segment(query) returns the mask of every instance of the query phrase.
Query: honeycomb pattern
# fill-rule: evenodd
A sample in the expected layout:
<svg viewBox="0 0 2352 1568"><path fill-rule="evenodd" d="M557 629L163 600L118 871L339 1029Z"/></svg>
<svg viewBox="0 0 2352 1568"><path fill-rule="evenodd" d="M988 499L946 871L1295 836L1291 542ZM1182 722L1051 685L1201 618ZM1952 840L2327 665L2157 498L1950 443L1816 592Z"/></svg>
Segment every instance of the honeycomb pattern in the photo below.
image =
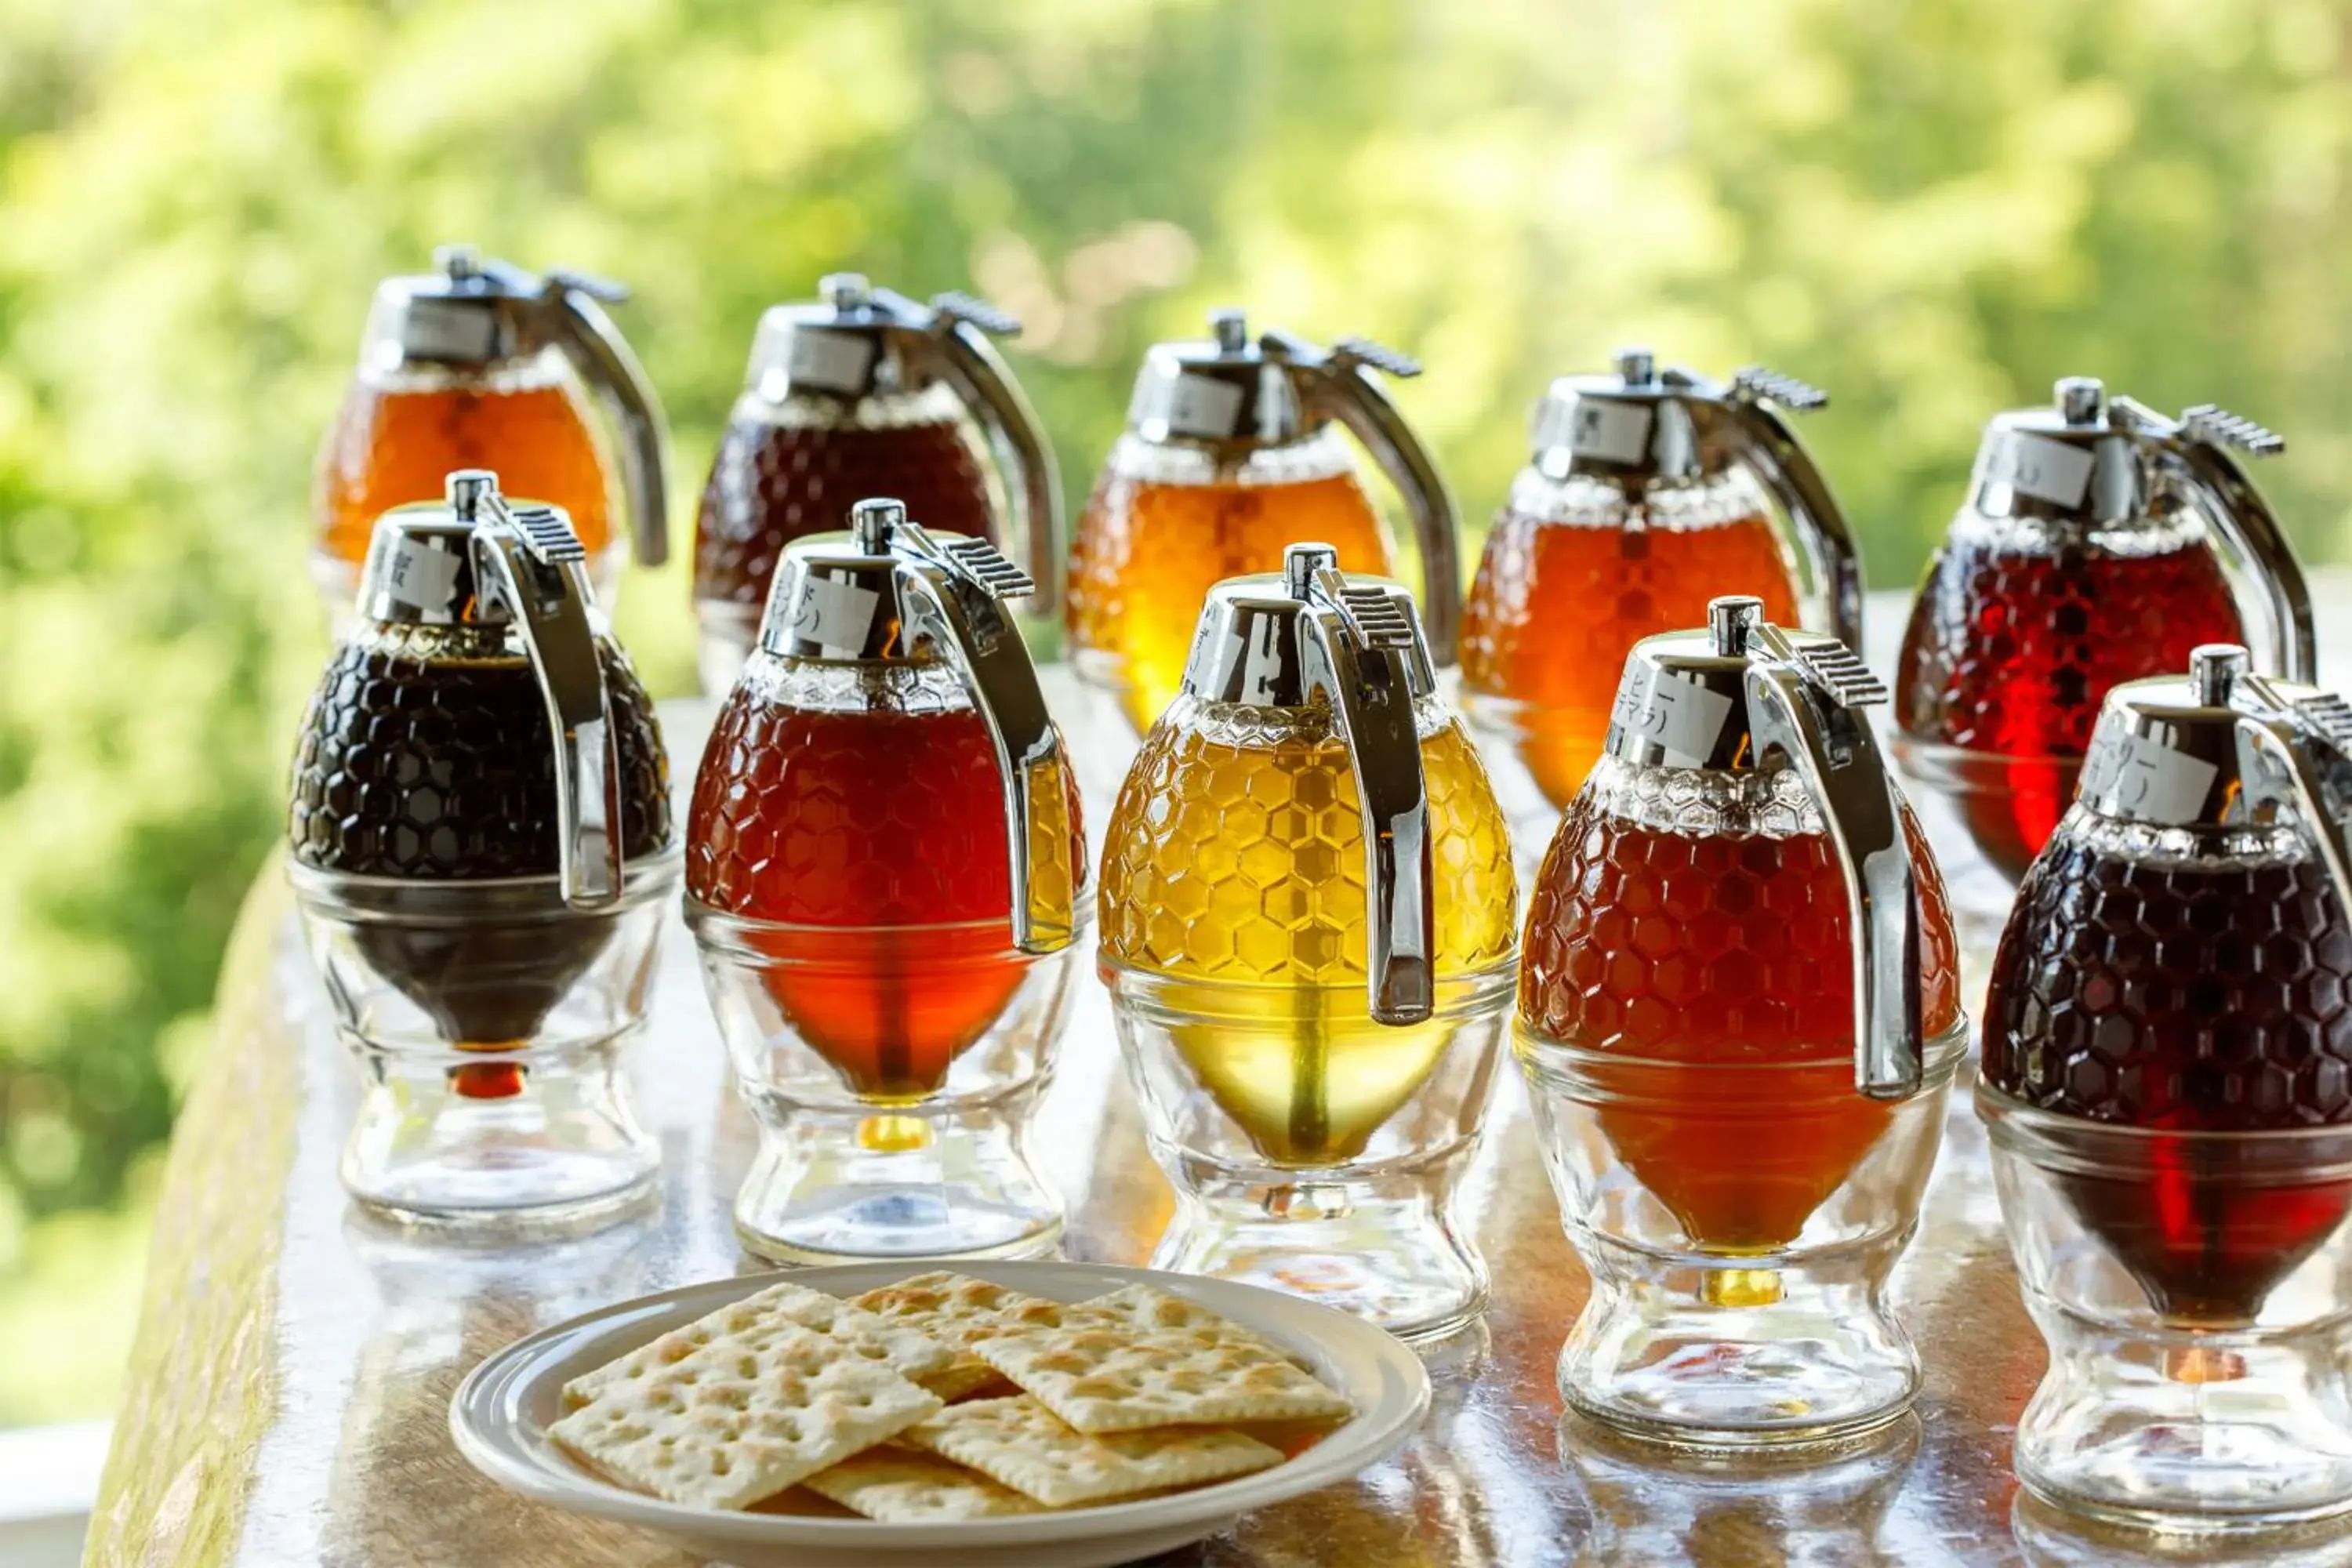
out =
<svg viewBox="0 0 2352 1568"><path fill-rule="evenodd" d="M924 925L1008 919L1011 897L1002 783L988 730L944 667L931 666L928 683L953 693L954 707L918 712L887 706L866 710L831 710L795 704L792 693L752 679L738 684L714 724L698 774L688 821L686 876L691 896L725 912L769 921L838 926ZM1065 756L1064 786L1071 828L1065 855L1033 866L1033 876L1073 887L1084 884L1086 850L1076 785Z"/></svg>
<svg viewBox="0 0 2352 1568"><path fill-rule="evenodd" d="M288 836L297 860L327 871L437 880L552 875L559 866L552 742L543 697L526 658L501 630L385 626L362 633L331 657L304 719L294 761ZM630 858L657 852L672 841L667 761L653 704L618 646L600 637L599 652L617 733L624 852Z"/></svg>
<svg viewBox="0 0 2352 1568"><path fill-rule="evenodd" d="M2105 695L2117 682L2188 668L2189 650L2200 643L2244 640L2244 629L2220 564L2200 534L2189 533L2172 548L2121 551L2082 534L2026 534L1968 525L1957 528L1931 563L1912 613L1897 666L1896 700L1902 728L1913 736L1969 750L2015 757L2078 757L2084 753Z"/></svg>
<svg viewBox="0 0 2352 1568"><path fill-rule="evenodd" d="M1335 547L1342 571L1388 576L1394 563L1381 521L1350 468L1279 483L1168 483L1140 478L1115 453L1079 519L1072 550L1065 621L1075 647L1114 660L1123 710L1139 732L1147 731L1178 693L1201 606L1212 586L1234 575L1279 571L1287 544L1316 540Z"/></svg>
<svg viewBox="0 0 2352 1568"><path fill-rule="evenodd" d="M1519 989L1519 1020L1535 1036L1602 1055L1588 1070L1603 1102L1599 1121L1621 1160L1674 1213L1696 1245L1735 1253L1785 1246L1885 1131L1890 1107L1854 1089L1851 924L1842 872L1829 839L1793 774L1735 775L1688 770L1634 770L1606 757L1570 809L1549 851L1531 899ZM1932 1039L1958 1020L1958 950L1943 884L1908 808L1903 817L1916 866L1922 910L1923 1029ZM1718 799L1751 803L1706 821L1670 783L1717 782ZM1755 831L1757 820L1786 824L1792 816L1811 830L1779 835ZM1790 1069L1759 1077L1721 1070L1769 1065Z"/></svg>
<svg viewBox="0 0 2352 1568"><path fill-rule="evenodd" d="M1650 826L1614 814L1589 790L1570 807L1547 855L1531 895L1518 1005L1523 1023L1544 1035L1589 1050L1618 1050L1653 1059L1718 1061L1852 1058L1853 1033L1851 925L1843 876L1828 835L1819 830L1783 837ZM1923 1025L1930 1036L1948 1029L1958 1014L1957 947L1941 879L1923 837L1906 806L1904 819L1919 875L1923 913ZM1611 758L1601 767L1631 772Z"/></svg>
<svg viewBox="0 0 2352 1568"><path fill-rule="evenodd" d="M2224 1131L2348 1123L2352 1115L2352 926L2316 861L2302 857L2262 862L2149 860L2116 853L2072 827L2062 831L2027 876L1995 962L1985 1023L1984 1077L1997 1088L2040 1109L2127 1126Z"/></svg>
<svg viewBox="0 0 2352 1568"><path fill-rule="evenodd" d="M1272 739L1247 716L1270 712L1182 700L1148 735L1116 804L1105 848L1099 912L1106 957L1190 979L1301 985L1361 985L1367 974L1365 864L1357 792L1345 745L1320 722ZM1424 728L1422 747L1432 822L1436 966L1441 978L1466 974L1510 957L1516 946L1514 876L1507 834L1485 772L1460 723L1431 705L1437 725Z"/></svg>
<svg viewBox="0 0 2352 1568"><path fill-rule="evenodd" d="M745 940L772 961L760 980L786 1018L861 1093L879 1102L904 1103L938 1089L956 1056L988 1032L1018 989L1032 962L1012 946L1006 816L999 772L986 726L944 666L822 667L758 657L719 715L698 773L688 833L687 879L690 895L721 911L778 925L748 932ZM1065 758L1061 791L1068 827L1058 853L1032 863L1039 886L1083 896L1087 855L1076 787Z"/></svg>
<svg viewBox="0 0 2352 1568"><path fill-rule="evenodd" d="M389 388L363 380L353 383L320 448L314 471L313 514L320 548L354 565L363 561L376 520L397 505L441 500L447 472L462 467L495 469L504 493L561 506L592 557L610 542L610 477L583 397L556 361L519 385L510 378Z"/></svg>
<svg viewBox="0 0 2352 1568"><path fill-rule="evenodd" d="M887 426L782 423L738 415L723 435L701 501L696 545L694 591L697 600L761 605L785 546L801 537L845 529L849 509L856 500L884 495L904 501L912 519L930 530L999 539L986 472L967 422L952 417Z"/></svg>
<svg viewBox="0 0 2352 1568"><path fill-rule="evenodd" d="M2227 1169L2229 1156L2190 1135L2352 1123L2352 926L2327 879L2288 827L2270 830L2283 853L2235 858L2151 858L2145 832L2079 815L2070 819L2027 876L1994 963L1983 1038L1986 1082L2045 1111L2154 1131L2144 1159L2125 1169L2061 1172L2055 1181L2085 1226L2106 1242L2163 1313L2177 1321L2227 1328L2252 1321L2273 1288L2336 1230L2352 1203L2352 1185L2338 1180L2249 1184Z"/></svg>

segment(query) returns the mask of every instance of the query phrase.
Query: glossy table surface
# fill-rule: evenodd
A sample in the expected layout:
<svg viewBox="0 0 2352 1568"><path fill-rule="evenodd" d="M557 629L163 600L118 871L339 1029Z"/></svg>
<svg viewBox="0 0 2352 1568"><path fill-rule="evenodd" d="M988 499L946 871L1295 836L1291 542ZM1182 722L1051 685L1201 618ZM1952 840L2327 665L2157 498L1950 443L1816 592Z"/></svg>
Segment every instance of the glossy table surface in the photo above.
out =
<svg viewBox="0 0 2352 1568"><path fill-rule="evenodd" d="M674 1568L689 1561L646 1536L554 1513L500 1492L458 1458L446 1433L447 1400L467 1369L518 1335L615 1300L753 1268L735 1245L728 1205L752 1152L682 923L668 931L651 1026L631 1059L639 1111L665 1152L657 1206L586 1238L527 1247L472 1247L408 1236L355 1215L334 1171L357 1089L274 865L254 888L223 982L220 1041L184 1114L163 1194L144 1318L89 1547L92 1563ZM2109 1563L2166 1559L2153 1545L2105 1539L2019 1499L2007 1465L2014 1422L2042 1370L2042 1345L2022 1310L2002 1240L1982 1135L1961 1087L1916 1241L1894 1287L1927 1367L1916 1414L1871 1447L1800 1468L1678 1464L1563 1424L1552 1363L1588 1285L1562 1234L1516 1075L1507 1075L1464 1203L1496 1282L1484 1324L1429 1351L1436 1402L1424 1427L1399 1458L1346 1484L1247 1518L1233 1531L1157 1562L1234 1568L1690 1563L1703 1565ZM1034 1142L1069 1201L1071 1258L1143 1262L1170 1209L1118 1068L1106 1000L1089 985ZM665 710L680 772L690 772L709 710L691 702ZM2337 1561L2341 1543L2324 1537L2231 1556L2297 1564ZM1048 689L1059 708L1072 692L1057 669Z"/></svg>

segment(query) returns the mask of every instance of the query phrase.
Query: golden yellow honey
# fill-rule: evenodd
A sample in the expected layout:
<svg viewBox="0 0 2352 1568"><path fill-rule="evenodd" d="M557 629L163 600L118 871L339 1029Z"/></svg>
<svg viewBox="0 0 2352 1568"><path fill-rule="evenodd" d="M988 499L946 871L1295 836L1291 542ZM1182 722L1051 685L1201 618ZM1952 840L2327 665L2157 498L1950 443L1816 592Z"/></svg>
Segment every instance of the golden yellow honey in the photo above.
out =
<svg viewBox="0 0 2352 1568"><path fill-rule="evenodd" d="M1154 977L1150 1001L1197 1080L1272 1163L1318 1166L1351 1159L1425 1079L1465 1021L1445 1005L1470 979L1512 961L1516 951L1515 886L1507 830L1483 765L1459 721L1433 701L1422 704L1422 755L1430 805L1438 1012L1422 1025L1385 1026L1371 1019L1368 1000L1366 864L1358 795L1346 749L1321 710L1281 710L1209 703L1181 696L1146 738L1109 824L1100 885L1101 955L1105 967Z"/></svg>

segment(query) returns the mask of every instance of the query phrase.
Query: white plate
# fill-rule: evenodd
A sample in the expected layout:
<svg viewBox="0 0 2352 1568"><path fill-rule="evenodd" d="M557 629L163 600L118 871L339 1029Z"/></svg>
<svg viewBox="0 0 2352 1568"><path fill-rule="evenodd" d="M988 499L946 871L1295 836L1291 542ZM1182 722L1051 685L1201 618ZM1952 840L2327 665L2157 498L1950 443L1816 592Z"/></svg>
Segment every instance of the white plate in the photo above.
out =
<svg viewBox="0 0 2352 1568"><path fill-rule="evenodd" d="M602 1482L572 1462L545 1435L561 1413L564 1383L679 1326L783 1279L844 1298L925 1271L922 1262L888 1262L741 1277L687 1287L615 1305L532 1334L491 1355L466 1378L452 1399L449 1426L459 1451L478 1469L507 1489L556 1508L641 1526L704 1556L753 1568L1095 1568L1148 1556L1212 1535L1244 1513L1345 1480L1397 1452L1421 1420L1431 1400L1428 1376L1416 1354L1382 1331L1341 1312L1255 1287L1135 1268L1053 1262L993 1262L954 1265L961 1272L1047 1299L1075 1302L1141 1281L1199 1300L1297 1353L1354 1404L1356 1415L1303 1454L1268 1470L1178 1494L1058 1512L954 1523L914 1524L724 1511L668 1503Z"/></svg>

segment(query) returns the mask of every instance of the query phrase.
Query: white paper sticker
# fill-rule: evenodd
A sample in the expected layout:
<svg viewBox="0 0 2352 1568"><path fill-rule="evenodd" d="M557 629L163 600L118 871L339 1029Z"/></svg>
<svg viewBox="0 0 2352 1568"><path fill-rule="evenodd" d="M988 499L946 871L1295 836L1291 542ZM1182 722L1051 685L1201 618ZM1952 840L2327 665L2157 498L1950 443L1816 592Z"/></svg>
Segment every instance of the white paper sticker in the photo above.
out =
<svg viewBox="0 0 2352 1568"><path fill-rule="evenodd" d="M803 325L793 329L787 373L793 385L850 394L864 393L876 350L875 342L866 334L836 331Z"/></svg>
<svg viewBox="0 0 2352 1568"><path fill-rule="evenodd" d="M1647 682L1631 682L1622 690L1612 712L1613 722L1659 745L1669 766L1702 768L1709 763L1733 705L1733 700L1675 671L1656 670Z"/></svg>
<svg viewBox="0 0 2352 1568"><path fill-rule="evenodd" d="M1569 444L1573 454L1614 462L1631 464L1641 462L1646 456L1654 416L1653 410L1645 405L1586 398L1579 401L1573 408Z"/></svg>
<svg viewBox="0 0 2352 1568"><path fill-rule="evenodd" d="M438 608L447 605L464 563L457 553L438 548L427 540L402 535L395 536L386 574L387 585L397 601L420 608Z"/></svg>
<svg viewBox="0 0 2352 1568"><path fill-rule="evenodd" d="M826 657L855 658L863 654L881 595L877 591L813 573L802 579L789 626L794 637L817 644Z"/></svg>
<svg viewBox="0 0 2352 1568"><path fill-rule="evenodd" d="M1995 446L1988 463L1986 479L2010 485L2018 492L2061 507L2079 507L2086 494L2095 462L2092 453L2084 447L2021 432L2011 431Z"/></svg>
<svg viewBox="0 0 2352 1568"><path fill-rule="evenodd" d="M490 358L496 344L496 312L483 304L457 302L421 297L409 300L400 331L403 351L411 357L473 363Z"/></svg>
<svg viewBox="0 0 2352 1568"><path fill-rule="evenodd" d="M1180 374L1171 391L1168 405L1168 421L1171 434L1207 438L1225 438L1236 434L1234 426L1244 395L1243 387L1216 378Z"/></svg>
<svg viewBox="0 0 2352 1568"><path fill-rule="evenodd" d="M2176 824L2194 820L2205 802L2220 768L2214 763L2182 753L2152 738L2126 731L2100 736L2084 767L2080 793L2105 799L2139 816Z"/></svg>

